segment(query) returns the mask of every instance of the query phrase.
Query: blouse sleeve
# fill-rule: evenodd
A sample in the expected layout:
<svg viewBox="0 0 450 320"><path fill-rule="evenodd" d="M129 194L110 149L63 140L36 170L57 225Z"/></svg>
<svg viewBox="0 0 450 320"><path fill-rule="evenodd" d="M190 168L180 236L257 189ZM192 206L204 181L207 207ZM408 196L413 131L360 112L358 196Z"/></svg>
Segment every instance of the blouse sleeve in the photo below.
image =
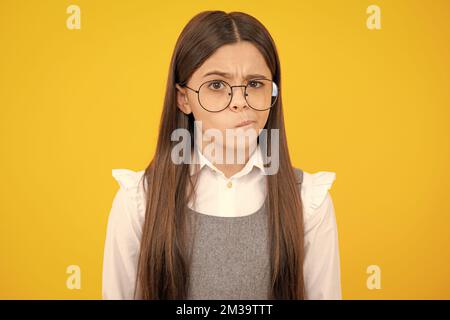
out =
<svg viewBox="0 0 450 320"><path fill-rule="evenodd" d="M322 299L333 300L338 300L342 299L340 278L340 262L338 236L338 232L333 202L329 190L336 176L334 172L321 171L313 174L305 172L301 191L304 211L305 249L304 272L306 299L311 300L318 300Z"/></svg>
<svg viewBox="0 0 450 320"><path fill-rule="evenodd" d="M139 182L143 172L136 172L126 169L113 169L112 174L120 186L113 199L108 219L105 244L104 249L102 283L102 299L133 299L136 279L137 264L139 255L140 241L142 230L141 226L143 219L142 200L139 193Z"/></svg>

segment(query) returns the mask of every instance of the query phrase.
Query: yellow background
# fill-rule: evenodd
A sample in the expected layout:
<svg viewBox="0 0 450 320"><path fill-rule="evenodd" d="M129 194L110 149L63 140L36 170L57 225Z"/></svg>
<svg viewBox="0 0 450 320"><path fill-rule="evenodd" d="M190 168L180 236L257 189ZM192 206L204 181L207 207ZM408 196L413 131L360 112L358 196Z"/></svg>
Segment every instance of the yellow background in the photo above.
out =
<svg viewBox="0 0 450 320"><path fill-rule="evenodd" d="M338 222L341 254L343 299L450 299L450 196L450 140L450 1L229 1L30 1L1 0L0 5L0 238L1 252L0 275L0 299L101 299L101 272L106 224L112 199L119 186L111 175L111 168L144 169L153 155L171 54L180 31L192 16L203 10L243 11L255 16L269 29L277 44L281 61L285 115L290 149L295 165L309 172L334 171L337 175L331 190ZM73 264L81 267L81 290L66 289L66 267ZM368 30L366 8L372 4L380 5L382 30ZM81 30L68 30L66 9L71 3L81 7ZM381 290L368 290L366 267L377 264L381 269Z"/></svg>

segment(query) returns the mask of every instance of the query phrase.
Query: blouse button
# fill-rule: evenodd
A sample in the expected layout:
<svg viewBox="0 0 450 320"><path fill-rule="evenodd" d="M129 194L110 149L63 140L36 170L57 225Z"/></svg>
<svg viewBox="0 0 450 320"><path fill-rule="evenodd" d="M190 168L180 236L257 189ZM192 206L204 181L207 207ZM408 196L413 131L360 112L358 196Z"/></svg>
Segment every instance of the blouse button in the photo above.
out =
<svg viewBox="0 0 450 320"><path fill-rule="evenodd" d="M228 189L229 188L232 188L232 181L229 181L227 184Z"/></svg>

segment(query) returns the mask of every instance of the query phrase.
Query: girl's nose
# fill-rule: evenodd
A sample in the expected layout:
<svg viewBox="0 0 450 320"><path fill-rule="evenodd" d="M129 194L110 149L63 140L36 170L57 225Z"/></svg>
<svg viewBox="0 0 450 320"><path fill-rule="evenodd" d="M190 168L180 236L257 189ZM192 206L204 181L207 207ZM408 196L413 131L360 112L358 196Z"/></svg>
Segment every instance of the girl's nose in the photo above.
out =
<svg viewBox="0 0 450 320"><path fill-rule="evenodd" d="M247 102L245 98L245 87L235 87L231 88L236 90L232 93L232 99L230 103L230 108L234 111L239 111L244 108L248 107Z"/></svg>

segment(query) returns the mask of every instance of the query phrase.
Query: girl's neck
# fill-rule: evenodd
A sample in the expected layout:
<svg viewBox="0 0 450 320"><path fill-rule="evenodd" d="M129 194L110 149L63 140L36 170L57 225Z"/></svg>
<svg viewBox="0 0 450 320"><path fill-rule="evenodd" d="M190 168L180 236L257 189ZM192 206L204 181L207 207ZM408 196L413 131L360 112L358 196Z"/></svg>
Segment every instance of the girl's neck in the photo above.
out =
<svg viewBox="0 0 450 320"><path fill-rule="evenodd" d="M248 160L248 158L247 158L245 163L243 164L213 164L226 176L224 177L229 178L235 174L243 169Z"/></svg>
<svg viewBox="0 0 450 320"><path fill-rule="evenodd" d="M247 146L245 150L244 157L244 161L238 161L239 157L238 158L236 150L232 151L228 150L224 147L222 153L223 157L223 161L219 161L220 163L213 161L209 159L212 164L224 174L227 179L231 177L243 169L249 160L251 155L249 150L253 150ZM233 159L234 159L233 163L226 163L225 159L226 159L226 152L234 152ZM202 152L204 156L206 155Z"/></svg>

